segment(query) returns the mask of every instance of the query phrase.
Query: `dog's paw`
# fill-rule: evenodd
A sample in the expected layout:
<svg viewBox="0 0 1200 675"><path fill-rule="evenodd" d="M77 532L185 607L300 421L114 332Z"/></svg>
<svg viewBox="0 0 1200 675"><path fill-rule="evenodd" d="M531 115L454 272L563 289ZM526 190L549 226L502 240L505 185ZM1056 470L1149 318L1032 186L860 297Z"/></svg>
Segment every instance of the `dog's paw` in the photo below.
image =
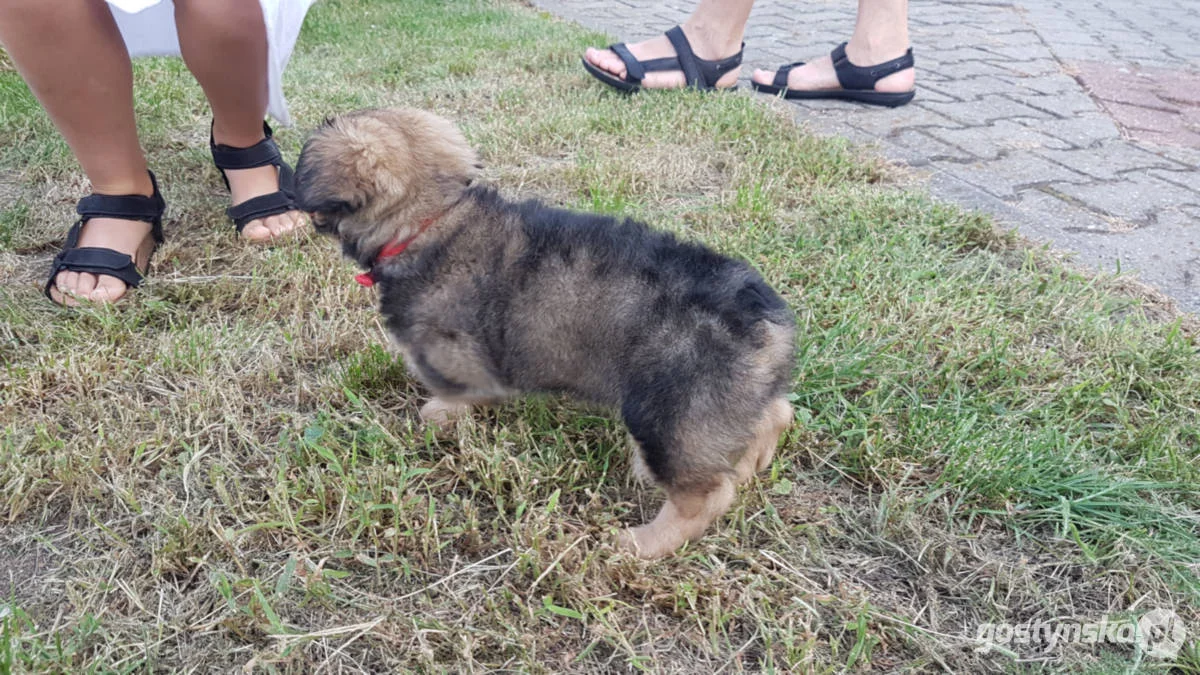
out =
<svg viewBox="0 0 1200 675"><path fill-rule="evenodd" d="M617 550L638 555L638 544L635 536L632 531L632 528L623 528L613 537L612 544Z"/></svg>
<svg viewBox="0 0 1200 675"><path fill-rule="evenodd" d="M452 402L435 397L422 406L419 412L420 418L424 423L443 428L449 427L455 421L469 413L471 406L467 404Z"/></svg>
<svg viewBox="0 0 1200 675"><path fill-rule="evenodd" d="M633 554L640 558L648 560L656 559L672 553L678 546L664 545L647 524L639 527L626 528L617 533L613 545L619 550Z"/></svg>

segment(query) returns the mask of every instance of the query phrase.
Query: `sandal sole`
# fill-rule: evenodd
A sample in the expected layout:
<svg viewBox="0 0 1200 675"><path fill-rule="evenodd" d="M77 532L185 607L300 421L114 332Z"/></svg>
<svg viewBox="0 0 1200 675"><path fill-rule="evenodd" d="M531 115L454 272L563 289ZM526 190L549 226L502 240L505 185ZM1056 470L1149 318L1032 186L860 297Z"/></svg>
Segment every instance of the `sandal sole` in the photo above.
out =
<svg viewBox="0 0 1200 675"><path fill-rule="evenodd" d="M625 94L633 94L645 89L649 90L672 91L682 90L690 87L666 88L646 88L616 77L592 64L585 59L581 59L581 62L588 73L601 82ZM728 87L694 88L700 91L735 91L739 88L736 84Z"/></svg>
<svg viewBox="0 0 1200 675"><path fill-rule="evenodd" d="M789 100L842 100L886 107L898 107L909 103L915 96L915 90L907 92L882 92L862 90L843 90L799 91L789 90L785 87L779 87L752 82L752 88L761 93L778 96L782 94L782 98Z"/></svg>

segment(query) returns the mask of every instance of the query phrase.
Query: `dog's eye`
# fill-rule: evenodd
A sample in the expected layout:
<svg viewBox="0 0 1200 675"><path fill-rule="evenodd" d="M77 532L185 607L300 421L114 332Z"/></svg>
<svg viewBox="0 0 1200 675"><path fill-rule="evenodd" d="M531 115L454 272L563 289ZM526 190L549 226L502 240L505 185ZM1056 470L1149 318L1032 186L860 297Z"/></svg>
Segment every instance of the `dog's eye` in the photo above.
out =
<svg viewBox="0 0 1200 675"><path fill-rule="evenodd" d="M345 200L326 200L309 207L310 218L315 228L321 232L335 232L339 221L353 213L356 209L355 205Z"/></svg>
<svg viewBox="0 0 1200 675"><path fill-rule="evenodd" d="M357 206L348 201L342 200L328 200L317 207L315 211L334 217L339 217L348 215L357 210Z"/></svg>
<svg viewBox="0 0 1200 675"><path fill-rule="evenodd" d="M319 232L332 232L336 231L336 219L329 216L329 214L322 212L315 212L310 215L310 219L315 229Z"/></svg>

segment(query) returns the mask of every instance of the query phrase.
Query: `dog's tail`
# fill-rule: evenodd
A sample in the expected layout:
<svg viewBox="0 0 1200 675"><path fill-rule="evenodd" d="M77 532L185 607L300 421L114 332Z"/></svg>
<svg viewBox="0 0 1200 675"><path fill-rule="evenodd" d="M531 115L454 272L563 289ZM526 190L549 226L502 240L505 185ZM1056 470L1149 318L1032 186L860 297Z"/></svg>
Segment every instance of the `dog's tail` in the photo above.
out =
<svg viewBox="0 0 1200 675"><path fill-rule="evenodd" d="M752 278L746 280L736 294L733 303L737 313L736 322L748 325L764 320L775 324L794 325L794 319L785 301L756 274L752 273Z"/></svg>
<svg viewBox="0 0 1200 675"><path fill-rule="evenodd" d="M785 301L756 274L754 279L748 280L736 294L737 322L747 327L753 336L756 352L752 361L752 377L756 382L767 383L767 398L773 399L784 395L789 387L795 360L795 319Z"/></svg>

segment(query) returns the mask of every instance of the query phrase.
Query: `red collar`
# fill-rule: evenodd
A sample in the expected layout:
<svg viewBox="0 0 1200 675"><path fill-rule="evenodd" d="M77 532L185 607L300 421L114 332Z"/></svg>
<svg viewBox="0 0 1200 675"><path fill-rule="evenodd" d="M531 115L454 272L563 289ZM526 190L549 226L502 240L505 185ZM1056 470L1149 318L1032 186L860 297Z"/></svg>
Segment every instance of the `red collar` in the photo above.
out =
<svg viewBox="0 0 1200 675"><path fill-rule="evenodd" d="M372 287L377 281L374 269L387 260L401 254L412 242L441 217L442 213L426 219L421 223L416 233L404 240L394 239L382 249L373 262L371 267L368 271L355 276L355 281L365 287Z"/></svg>

